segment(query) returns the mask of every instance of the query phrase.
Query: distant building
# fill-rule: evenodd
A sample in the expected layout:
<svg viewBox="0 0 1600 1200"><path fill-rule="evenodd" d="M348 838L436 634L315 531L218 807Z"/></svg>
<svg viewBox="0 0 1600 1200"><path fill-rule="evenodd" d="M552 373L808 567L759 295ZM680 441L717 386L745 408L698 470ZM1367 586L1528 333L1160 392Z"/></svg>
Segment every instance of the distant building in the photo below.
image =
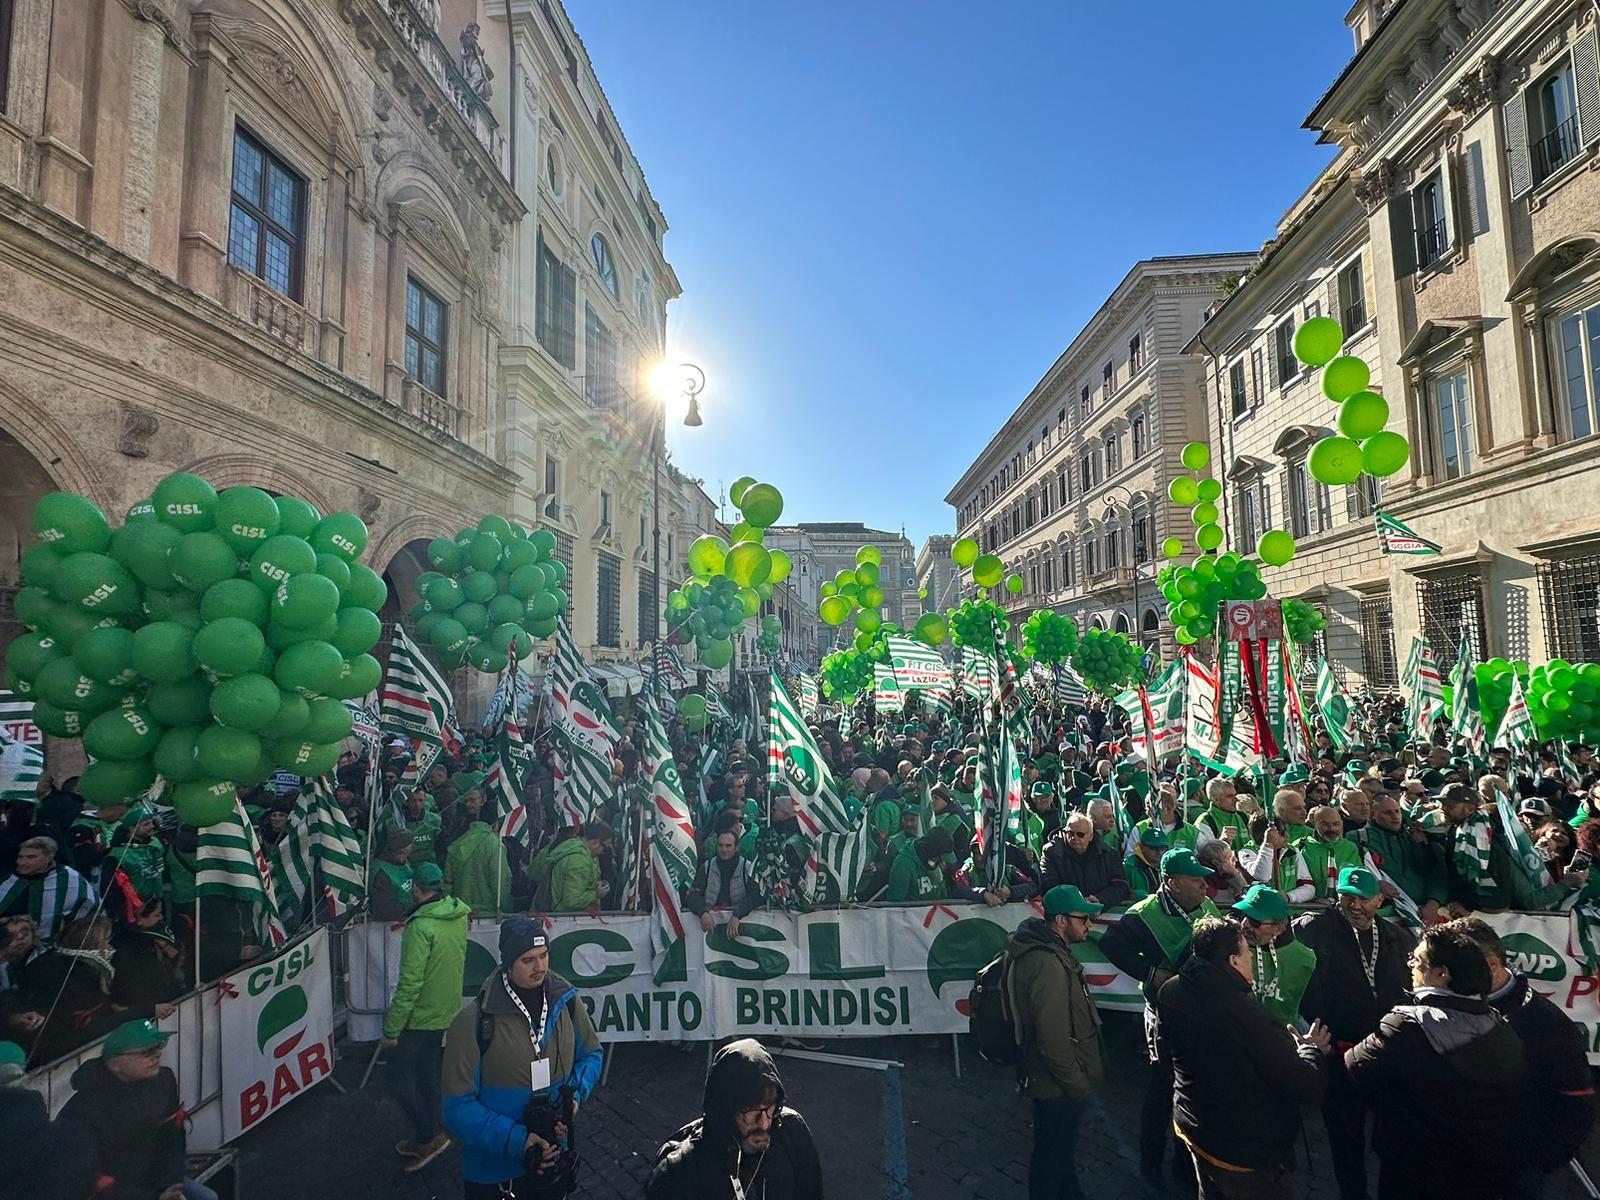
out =
<svg viewBox="0 0 1600 1200"><path fill-rule="evenodd" d="M933 535L925 540L915 562L915 574L918 591L926 590L926 599L921 601L924 610L943 612L957 606L963 598L960 584L954 581L959 573L950 557L950 550L956 538L952 535Z"/></svg>
<svg viewBox="0 0 1600 1200"><path fill-rule="evenodd" d="M913 548L905 534L872 529L859 522L822 522L773 527L767 531L767 546L783 548L796 557L795 572L801 572L802 588L814 589L810 610L814 613L821 599L820 584L833 579L839 571L856 567L856 550L865 545L877 546L881 554L879 586L884 595L883 619L903 626L914 622L919 612ZM839 630L818 622L817 647L819 657L837 649L844 642Z"/></svg>

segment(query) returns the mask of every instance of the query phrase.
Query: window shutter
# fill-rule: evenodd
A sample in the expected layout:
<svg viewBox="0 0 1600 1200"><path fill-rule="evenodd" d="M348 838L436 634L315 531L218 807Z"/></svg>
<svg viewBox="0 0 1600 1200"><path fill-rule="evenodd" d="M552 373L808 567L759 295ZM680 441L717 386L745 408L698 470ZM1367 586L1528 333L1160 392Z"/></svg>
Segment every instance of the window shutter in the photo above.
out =
<svg viewBox="0 0 1600 1200"><path fill-rule="evenodd" d="M1439 171L1444 222L1444 247L1448 249L1456 248L1459 244L1460 222L1457 215L1456 206L1455 166L1453 157L1447 148L1441 155Z"/></svg>
<svg viewBox="0 0 1600 1200"><path fill-rule="evenodd" d="M1578 111L1578 134L1581 145L1600 140L1600 29L1592 29L1578 40L1573 47L1573 72Z"/></svg>
<svg viewBox="0 0 1600 1200"><path fill-rule="evenodd" d="M570 369L576 367L576 318L575 314L576 276L573 269L564 265L560 269L560 283L557 307L559 323L558 359Z"/></svg>
<svg viewBox="0 0 1600 1200"><path fill-rule="evenodd" d="M1488 203L1482 144L1475 141L1467 149L1466 167L1467 171L1467 195L1468 225L1472 234L1476 238L1488 232L1490 228Z"/></svg>
<svg viewBox="0 0 1600 1200"><path fill-rule="evenodd" d="M1358 491L1359 483L1345 487L1345 503L1347 520L1353 522L1358 519L1359 511Z"/></svg>
<svg viewBox="0 0 1600 1200"><path fill-rule="evenodd" d="M1533 187L1526 109L1526 92L1519 90L1503 105L1503 121L1506 140L1510 197L1515 200Z"/></svg>
<svg viewBox="0 0 1600 1200"><path fill-rule="evenodd" d="M1416 272L1416 241L1411 197L1408 191L1389 200L1388 208L1392 250L1396 279L1403 278Z"/></svg>
<svg viewBox="0 0 1600 1200"><path fill-rule="evenodd" d="M1330 317L1342 324L1344 309L1347 303L1341 295L1339 282L1341 270L1337 269L1328 277L1326 304L1325 310Z"/></svg>
<svg viewBox="0 0 1600 1200"><path fill-rule="evenodd" d="M1253 388L1251 398L1252 408L1264 401L1265 395L1263 364L1263 353L1259 348L1251 351L1252 375L1252 382Z"/></svg>

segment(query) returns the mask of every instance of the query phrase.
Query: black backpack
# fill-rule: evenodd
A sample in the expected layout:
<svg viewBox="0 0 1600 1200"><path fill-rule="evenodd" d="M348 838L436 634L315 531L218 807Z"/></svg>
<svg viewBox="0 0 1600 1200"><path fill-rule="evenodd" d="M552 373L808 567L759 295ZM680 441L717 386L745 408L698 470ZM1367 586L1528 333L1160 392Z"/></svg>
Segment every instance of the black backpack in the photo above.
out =
<svg viewBox="0 0 1600 1200"><path fill-rule="evenodd" d="M969 994L969 1030L980 1056L986 1061L999 1065L1017 1066L1023 1062L1023 1051L1018 1034L1018 1023L1010 998L1008 984L1011 962L1008 954L1003 952L978 972Z"/></svg>

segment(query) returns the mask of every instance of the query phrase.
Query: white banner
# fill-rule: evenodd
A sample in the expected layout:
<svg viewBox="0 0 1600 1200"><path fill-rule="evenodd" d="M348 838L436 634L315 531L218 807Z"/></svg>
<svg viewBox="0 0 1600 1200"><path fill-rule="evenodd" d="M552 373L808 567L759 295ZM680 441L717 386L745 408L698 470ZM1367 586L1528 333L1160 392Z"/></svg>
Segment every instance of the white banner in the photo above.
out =
<svg viewBox="0 0 1600 1200"><path fill-rule="evenodd" d="M232 1140L332 1074L334 1058L333 1014L328 932L323 928L274 960L239 971L220 982L222 1065L222 1115L224 1140Z"/></svg>

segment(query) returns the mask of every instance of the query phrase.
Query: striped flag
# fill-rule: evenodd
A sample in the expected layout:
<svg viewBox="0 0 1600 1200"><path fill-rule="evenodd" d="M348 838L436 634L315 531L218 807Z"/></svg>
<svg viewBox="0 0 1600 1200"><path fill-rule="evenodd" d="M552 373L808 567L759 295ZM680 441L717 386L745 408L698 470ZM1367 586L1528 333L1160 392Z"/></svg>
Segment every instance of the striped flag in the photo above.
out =
<svg viewBox="0 0 1600 1200"><path fill-rule="evenodd" d="M1452 671L1452 684L1453 688L1451 730L1454 735L1467 741L1475 748L1481 746L1487 735L1481 715L1476 676L1476 666L1469 637L1464 629L1459 644L1457 661Z"/></svg>
<svg viewBox="0 0 1600 1200"><path fill-rule="evenodd" d="M1417 739L1430 736L1434 719L1444 711L1442 681L1435 652L1425 638L1413 635L1406 668L1401 681L1409 690L1408 713L1408 725L1411 735Z"/></svg>
<svg viewBox="0 0 1600 1200"><path fill-rule="evenodd" d="M1057 663L1053 666L1051 695L1057 707L1086 707L1089 699L1089 690L1084 682L1067 664Z"/></svg>
<svg viewBox="0 0 1600 1200"><path fill-rule="evenodd" d="M731 721L731 714L723 698L712 682L708 679L705 685L706 714L709 721Z"/></svg>
<svg viewBox="0 0 1600 1200"><path fill-rule="evenodd" d="M1326 730L1336 752L1343 754L1354 741L1354 717L1348 697L1334 675L1331 667L1324 656L1318 666L1315 700Z"/></svg>
<svg viewBox="0 0 1600 1200"><path fill-rule="evenodd" d="M978 781L980 796L974 818L987 888L997 888L1006 882L1005 844L1008 838L1020 836L1022 825L1022 779L1017 747L1007 722L992 720L986 707L981 733Z"/></svg>
<svg viewBox="0 0 1600 1200"><path fill-rule="evenodd" d="M653 659L654 667L653 680L655 685L669 692L686 689L690 684L685 666L677 649L669 643L658 641L656 645Z"/></svg>
<svg viewBox="0 0 1600 1200"><path fill-rule="evenodd" d="M493 725L491 736L495 747L495 753L483 782L483 793L490 815L509 819L510 815L523 804L523 791L527 759L526 746L513 704L503 706ZM500 687L510 696L515 697L519 686L519 670L515 658L508 652L508 662L502 674Z"/></svg>
<svg viewBox="0 0 1600 1200"><path fill-rule="evenodd" d="M33 803L37 802L37 786L44 770L43 736L33 719L34 702L7 691L0 691L0 802L16 802Z"/></svg>
<svg viewBox="0 0 1600 1200"><path fill-rule="evenodd" d="M988 697L992 688L993 670L993 659L975 647L966 646L962 648L961 671L961 685L963 693L971 699L984 699Z"/></svg>
<svg viewBox="0 0 1600 1200"><path fill-rule="evenodd" d="M770 738L768 748L770 788L775 792L780 788L787 788L802 828L814 839L825 833L844 833L853 827L840 790L815 741L775 672L769 672L771 677Z"/></svg>
<svg viewBox="0 0 1600 1200"><path fill-rule="evenodd" d="M647 853L647 815L644 792L648 789L648 780L640 774L622 792L620 798L622 807L616 830L616 845L614 851L617 860L621 897L620 907L625 911L638 911L640 907L643 866Z"/></svg>
<svg viewBox="0 0 1600 1200"><path fill-rule="evenodd" d="M1257 744L1256 722L1252 706L1246 702L1238 708L1230 724L1229 736L1220 773L1230 777L1246 772L1258 774L1262 771L1263 763Z"/></svg>
<svg viewBox="0 0 1600 1200"><path fill-rule="evenodd" d="M1528 708L1520 677L1513 672L1513 681L1506 709L1491 745L1507 747L1514 756L1521 757L1526 755L1529 743L1538 739L1537 731ZM1576 781L1577 776L1575 772L1572 778Z"/></svg>
<svg viewBox="0 0 1600 1200"><path fill-rule="evenodd" d="M890 635L887 639L888 661L874 665L875 681L879 692L899 700L911 691L918 691L933 709L944 712L951 712L953 684L949 668L937 650L919 641L899 635Z"/></svg>
<svg viewBox="0 0 1600 1200"><path fill-rule="evenodd" d="M1374 520L1382 554L1419 555L1433 555L1442 552L1442 546L1422 537L1401 521L1380 509L1374 509Z"/></svg>
<svg viewBox="0 0 1600 1200"><path fill-rule="evenodd" d="M324 890L331 915L336 919L358 904L365 893L364 878L365 855L362 843L336 802L327 775L317 777L309 790L303 791L290 816L284 835L272 853L272 877L281 920L293 927L301 925L305 899L311 890L315 867L321 867Z"/></svg>
<svg viewBox="0 0 1600 1200"><path fill-rule="evenodd" d="M602 688L595 682L577 651L564 613L558 620L554 661L550 671L552 734L558 751L555 794L567 824L581 824L588 821L611 796L612 752L620 733Z"/></svg>
<svg viewBox="0 0 1600 1200"><path fill-rule="evenodd" d="M450 723L453 695L442 673L412 640L401 625L396 625L387 670L380 693L380 724L384 733L443 745L445 728Z"/></svg>
<svg viewBox="0 0 1600 1200"><path fill-rule="evenodd" d="M682 784L653 690L644 703L645 727L645 750L641 766L650 780L649 810L646 825L650 854L649 869L656 946L655 971L659 980L670 947L684 938L685 926L681 909L681 896L692 886L696 864L696 836Z"/></svg>
<svg viewBox="0 0 1600 1200"><path fill-rule="evenodd" d="M233 812L222 820L198 830L195 881L198 896L220 896L254 904L271 945L281 945L285 938L275 894L272 870L240 800L236 798Z"/></svg>
<svg viewBox="0 0 1600 1200"><path fill-rule="evenodd" d="M1190 754L1204 764L1215 769L1221 769L1223 739L1219 713L1219 681L1216 671L1204 662L1190 648L1184 647L1180 656L1186 665L1185 744Z"/></svg>
<svg viewBox="0 0 1600 1200"><path fill-rule="evenodd" d="M1183 706L1187 682L1186 670L1181 660L1172 662L1151 685L1125 691L1115 698L1115 703L1128 715L1133 733L1133 752L1144 756L1152 771L1158 762L1181 750L1184 730Z"/></svg>
<svg viewBox="0 0 1600 1200"><path fill-rule="evenodd" d="M808 858L803 884L810 904L816 906L848 903L853 897L862 875L872 857L872 831L869 824L870 810L863 808L853 828L841 833L823 833Z"/></svg>
<svg viewBox="0 0 1600 1200"><path fill-rule="evenodd" d="M816 718L820 704L820 689L815 677L807 673L800 673L797 677L797 687L801 712L808 720Z"/></svg>
<svg viewBox="0 0 1600 1200"><path fill-rule="evenodd" d="M1297 676L1298 671L1297 656L1292 642L1286 639L1281 645L1285 662L1284 681L1283 719L1285 730L1284 751L1289 762L1301 762L1309 767L1314 765L1313 746Z"/></svg>

